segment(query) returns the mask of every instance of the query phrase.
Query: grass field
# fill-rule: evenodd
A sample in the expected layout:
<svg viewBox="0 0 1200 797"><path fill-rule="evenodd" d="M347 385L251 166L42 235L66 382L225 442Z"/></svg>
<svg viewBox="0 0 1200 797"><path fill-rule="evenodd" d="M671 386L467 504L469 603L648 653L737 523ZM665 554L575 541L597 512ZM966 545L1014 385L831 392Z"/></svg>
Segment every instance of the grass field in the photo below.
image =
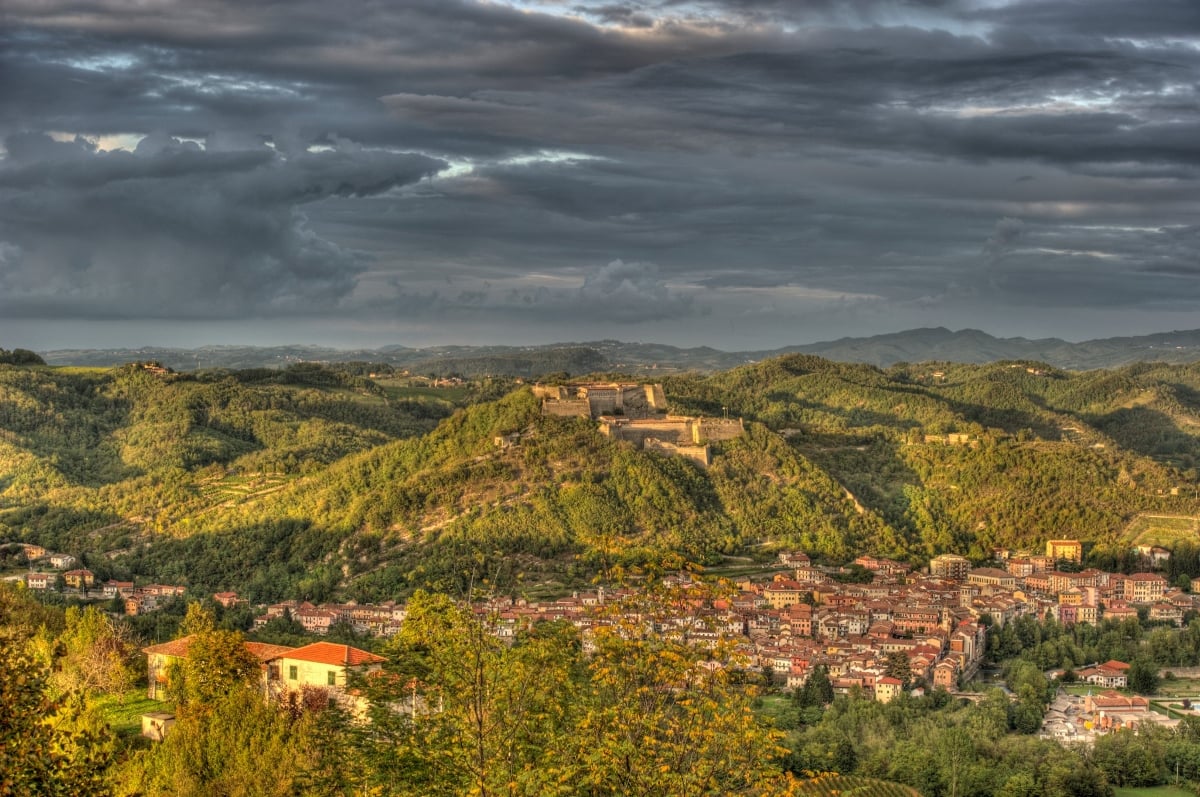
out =
<svg viewBox="0 0 1200 797"><path fill-rule="evenodd" d="M105 720L116 734L123 738L138 736L141 732L141 715L146 713L168 711L168 704L147 698L144 688L138 688L120 695L105 695L97 700L97 705Z"/></svg>
<svg viewBox="0 0 1200 797"><path fill-rule="evenodd" d="M1200 697L1200 678L1172 678L1161 680L1156 694L1160 697L1188 697L1195 698Z"/></svg>
<svg viewBox="0 0 1200 797"><path fill-rule="evenodd" d="M465 387L459 387L437 388L419 385L413 385L410 378L378 378L372 381L383 388L390 399L422 399L453 404L459 403L468 397L470 390Z"/></svg>
<svg viewBox="0 0 1200 797"><path fill-rule="evenodd" d="M703 571L705 575L720 578L736 579L751 576L761 577L779 572L788 572L791 568L782 567L770 564L766 565L750 563L746 564L723 563L715 566L705 567Z"/></svg>
<svg viewBox="0 0 1200 797"><path fill-rule="evenodd" d="M1187 789L1170 786L1136 788L1126 787L1115 789L1115 797L1196 797L1196 793Z"/></svg>
<svg viewBox="0 0 1200 797"><path fill-rule="evenodd" d="M1085 696L1090 693L1098 694L1106 689L1085 683L1073 683L1071 684L1064 684L1061 688L1069 694L1079 696Z"/></svg>
<svg viewBox="0 0 1200 797"><path fill-rule="evenodd" d="M1177 541L1184 539L1197 540L1200 536L1200 520L1191 516L1141 515L1133 520L1126 529L1125 537L1131 545L1160 545L1168 547Z"/></svg>

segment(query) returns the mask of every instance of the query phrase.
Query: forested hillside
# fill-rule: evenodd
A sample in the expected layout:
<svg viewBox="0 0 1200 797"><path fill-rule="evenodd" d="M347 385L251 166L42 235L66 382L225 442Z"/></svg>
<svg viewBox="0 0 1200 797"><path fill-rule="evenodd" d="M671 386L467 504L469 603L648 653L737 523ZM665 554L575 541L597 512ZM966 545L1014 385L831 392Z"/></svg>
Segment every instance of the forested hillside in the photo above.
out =
<svg viewBox="0 0 1200 797"><path fill-rule="evenodd" d="M0 364L0 539L18 539L77 554L99 577L147 577L206 589L238 589L253 600L400 597L423 586L454 590L486 577L513 589L558 589L672 560L715 564L727 556L768 556L780 547L798 547L837 562L868 552L919 561L949 550L984 559L992 545L1036 546L1049 537L1080 537L1100 552L1115 547L1139 514L1194 515L1200 447L1200 367L1155 364L1075 374L1034 363L898 365L886 370L793 355L709 376L673 376L663 383L674 413L743 417L747 433L715 446L711 467L646 452L602 435L591 421L545 417L529 389L495 380L447 390L408 388L362 375L364 368L315 366L181 374L137 363L109 370ZM516 433L515 445L497 446L494 438Z"/></svg>

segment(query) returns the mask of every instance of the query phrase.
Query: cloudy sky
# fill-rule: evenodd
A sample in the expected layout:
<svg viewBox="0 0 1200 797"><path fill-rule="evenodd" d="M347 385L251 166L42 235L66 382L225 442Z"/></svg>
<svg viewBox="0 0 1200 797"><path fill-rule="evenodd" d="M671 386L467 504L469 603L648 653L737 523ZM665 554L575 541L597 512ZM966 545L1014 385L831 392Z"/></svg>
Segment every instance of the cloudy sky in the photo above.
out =
<svg viewBox="0 0 1200 797"><path fill-rule="evenodd" d="M0 29L0 346L39 348L124 345L524 343L612 338L746 349L939 325L1010 335L1086 338L1200 327L1200 4L1193 0L516 0L505 3L440 0L3 0Z"/></svg>

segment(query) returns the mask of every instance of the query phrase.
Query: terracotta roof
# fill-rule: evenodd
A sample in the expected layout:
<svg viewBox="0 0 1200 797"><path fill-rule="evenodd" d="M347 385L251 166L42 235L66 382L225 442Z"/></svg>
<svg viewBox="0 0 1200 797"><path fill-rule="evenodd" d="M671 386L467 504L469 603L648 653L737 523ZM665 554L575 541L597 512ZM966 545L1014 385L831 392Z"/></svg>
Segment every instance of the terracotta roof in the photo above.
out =
<svg viewBox="0 0 1200 797"><path fill-rule="evenodd" d="M284 658L332 665L351 666L379 663L386 661L384 657L354 647L326 642L317 642L300 648L290 650L272 658Z"/></svg>
<svg viewBox="0 0 1200 797"><path fill-rule="evenodd" d="M148 654L156 654L182 658L186 657L194 635L190 635L168 642L144 648L142 652ZM247 641L243 643L246 649L261 662L281 657L295 649L290 647L263 643Z"/></svg>
<svg viewBox="0 0 1200 797"><path fill-rule="evenodd" d="M294 649L293 647L248 641L244 643L247 650L258 659L263 662L280 657Z"/></svg>
<svg viewBox="0 0 1200 797"><path fill-rule="evenodd" d="M193 635L189 635L168 642L143 648L142 652L148 654L157 654L182 658L186 657Z"/></svg>

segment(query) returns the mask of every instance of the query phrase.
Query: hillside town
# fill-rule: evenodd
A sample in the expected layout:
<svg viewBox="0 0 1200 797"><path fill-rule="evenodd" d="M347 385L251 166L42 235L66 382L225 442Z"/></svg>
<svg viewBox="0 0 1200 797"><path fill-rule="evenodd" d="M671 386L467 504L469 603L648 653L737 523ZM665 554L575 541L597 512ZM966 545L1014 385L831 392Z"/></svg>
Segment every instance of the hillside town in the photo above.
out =
<svg viewBox="0 0 1200 797"><path fill-rule="evenodd" d="M1050 540L1043 555L998 550L992 567L974 567L967 558L947 553L933 558L924 571L886 558L862 556L846 567L816 565L804 552L786 551L757 578L739 578L714 591L690 574L666 576L661 584L679 598L649 613L638 599L644 591L627 586L610 587L545 601L499 596L473 603L473 611L500 639L513 639L522 628L541 621L564 620L579 628L586 646L597 627L630 621L701 646L733 645L739 665L767 673L778 686L798 689L818 666L824 668L836 692L858 691L886 703L906 688L943 688L952 692L976 675L987 648L986 632L1023 616L1055 620L1064 625L1139 618L1139 610L1151 622L1181 627L1185 612L1200 609L1200 582L1189 593L1173 586L1158 572L1112 573L1082 567L1082 546L1077 540ZM29 572L24 579L30 590L50 590L61 576L60 587L82 598L120 600L127 615L154 611L167 599L184 595L184 586L113 581L96 584L90 571L74 568L74 557L27 546L30 562L47 562L56 572ZM289 618L310 634L324 636L339 625L361 635L389 636L399 631L407 612L404 602L316 604L291 600L255 608L257 629L277 618ZM1079 671L1079 678L1102 689L1126 686L1122 664L1109 662ZM219 592L211 598L227 609L247 604L236 592ZM1147 562L1161 563L1165 550L1145 551ZM898 661L906 678L895 678Z"/></svg>

